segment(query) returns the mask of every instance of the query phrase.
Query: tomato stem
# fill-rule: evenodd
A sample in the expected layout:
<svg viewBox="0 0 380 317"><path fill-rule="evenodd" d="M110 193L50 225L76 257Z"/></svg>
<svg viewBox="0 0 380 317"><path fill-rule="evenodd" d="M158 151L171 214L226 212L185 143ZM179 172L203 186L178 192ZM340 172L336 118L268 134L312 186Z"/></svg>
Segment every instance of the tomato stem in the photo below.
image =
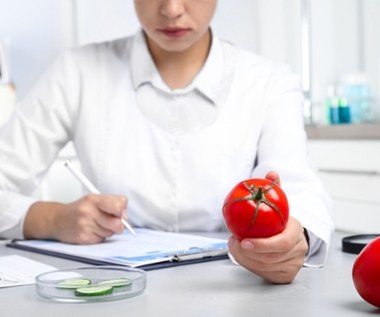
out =
<svg viewBox="0 0 380 317"><path fill-rule="evenodd" d="M285 220L279 208L275 204L270 201L266 199L265 194L272 190L278 182L278 178L276 178L264 191L261 185L257 188L254 184L248 186L247 182L243 182L244 185L249 192L248 196L233 199L227 202L223 207L224 208L226 204L239 201L246 201L250 200L255 202L255 210L251 222L250 226L252 226L256 219L259 212L259 207L262 202L274 209L281 218L283 223L285 223Z"/></svg>
<svg viewBox="0 0 380 317"><path fill-rule="evenodd" d="M262 186L258 186L260 187L257 189L258 190L252 193L251 191L252 196L255 196L253 197L256 202L259 202L264 199L264 196Z"/></svg>

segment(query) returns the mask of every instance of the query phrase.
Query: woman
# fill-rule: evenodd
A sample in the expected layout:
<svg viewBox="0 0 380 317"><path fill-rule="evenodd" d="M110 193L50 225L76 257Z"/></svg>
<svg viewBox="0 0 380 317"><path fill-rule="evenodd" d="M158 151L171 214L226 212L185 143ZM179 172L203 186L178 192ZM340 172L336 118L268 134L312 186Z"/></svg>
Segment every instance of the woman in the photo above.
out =
<svg viewBox="0 0 380 317"><path fill-rule="evenodd" d="M0 211L3 219L0 228L3 237L46 238L81 244L97 243L124 229L119 217L127 217L133 226L173 231L212 231L225 229L221 211L224 197L237 182L250 177L281 178L282 185L289 198L291 216L286 229L272 238L238 240L231 236L229 243L231 255L240 265L274 283L290 283L303 265L323 265L333 227L330 216L330 200L307 162L306 141L302 118L302 95L297 78L287 68L240 49L217 38L209 27L217 5L217 0L135 0L135 8L143 30L135 35L124 39L78 48L63 54L20 105L12 118L2 129L0 135ZM72 140L84 172L105 195L88 195L70 204L36 201L28 196L38 184L64 145Z"/></svg>

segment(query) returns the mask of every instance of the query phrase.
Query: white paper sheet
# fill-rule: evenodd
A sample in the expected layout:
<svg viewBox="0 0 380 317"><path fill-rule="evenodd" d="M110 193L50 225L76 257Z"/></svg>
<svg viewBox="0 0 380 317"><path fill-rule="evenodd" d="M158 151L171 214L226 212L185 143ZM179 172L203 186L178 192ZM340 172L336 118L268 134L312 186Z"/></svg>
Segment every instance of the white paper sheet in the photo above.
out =
<svg viewBox="0 0 380 317"><path fill-rule="evenodd" d="M56 270L55 267L38 262L19 255L9 255L5 256L0 256L0 288L15 286L25 285L30 284L34 284L36 276L45 272Z"/></svg>

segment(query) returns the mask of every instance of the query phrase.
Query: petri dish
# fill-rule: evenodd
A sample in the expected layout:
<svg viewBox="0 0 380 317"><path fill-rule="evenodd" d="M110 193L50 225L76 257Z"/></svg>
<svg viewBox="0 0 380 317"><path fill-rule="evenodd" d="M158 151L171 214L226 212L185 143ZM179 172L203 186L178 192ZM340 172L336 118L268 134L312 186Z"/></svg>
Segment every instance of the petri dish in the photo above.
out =
<svg viewBox="0 0 380 317"><path fill-rule="evenodd" d="M146 272L140 269L131 268L119 266L94 266L90 267L81 267L69 269L50 271L37 276L35 285L37 294L44 299L61 302L98 302L119 300L124 299L142 294L146 287Z"/></svg>

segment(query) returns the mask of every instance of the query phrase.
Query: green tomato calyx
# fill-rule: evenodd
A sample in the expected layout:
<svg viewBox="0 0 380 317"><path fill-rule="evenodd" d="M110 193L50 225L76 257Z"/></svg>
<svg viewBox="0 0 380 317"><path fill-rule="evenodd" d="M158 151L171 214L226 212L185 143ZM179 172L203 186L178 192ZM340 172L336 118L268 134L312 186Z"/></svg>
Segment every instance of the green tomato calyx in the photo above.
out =
<svg viewBox="0 0 380 317"><path fill-rule="evenodd" d="M278 207L273 203L267 199L265 195L271 190L273 189L278 182L278 178L277 178L264 190L262 186L250 185L245 181L243 183L244 187L249 191L248 195L240 198L236 198L228 201L224 206L227 204L239 201L253 201L255 204L255 210L250 224L250 228L254 224L258 215L259 211L260 204L264 203L265 204L274 209L277 214L281 217L283 223L285 223L285 220L281 212Z"/></svg>

